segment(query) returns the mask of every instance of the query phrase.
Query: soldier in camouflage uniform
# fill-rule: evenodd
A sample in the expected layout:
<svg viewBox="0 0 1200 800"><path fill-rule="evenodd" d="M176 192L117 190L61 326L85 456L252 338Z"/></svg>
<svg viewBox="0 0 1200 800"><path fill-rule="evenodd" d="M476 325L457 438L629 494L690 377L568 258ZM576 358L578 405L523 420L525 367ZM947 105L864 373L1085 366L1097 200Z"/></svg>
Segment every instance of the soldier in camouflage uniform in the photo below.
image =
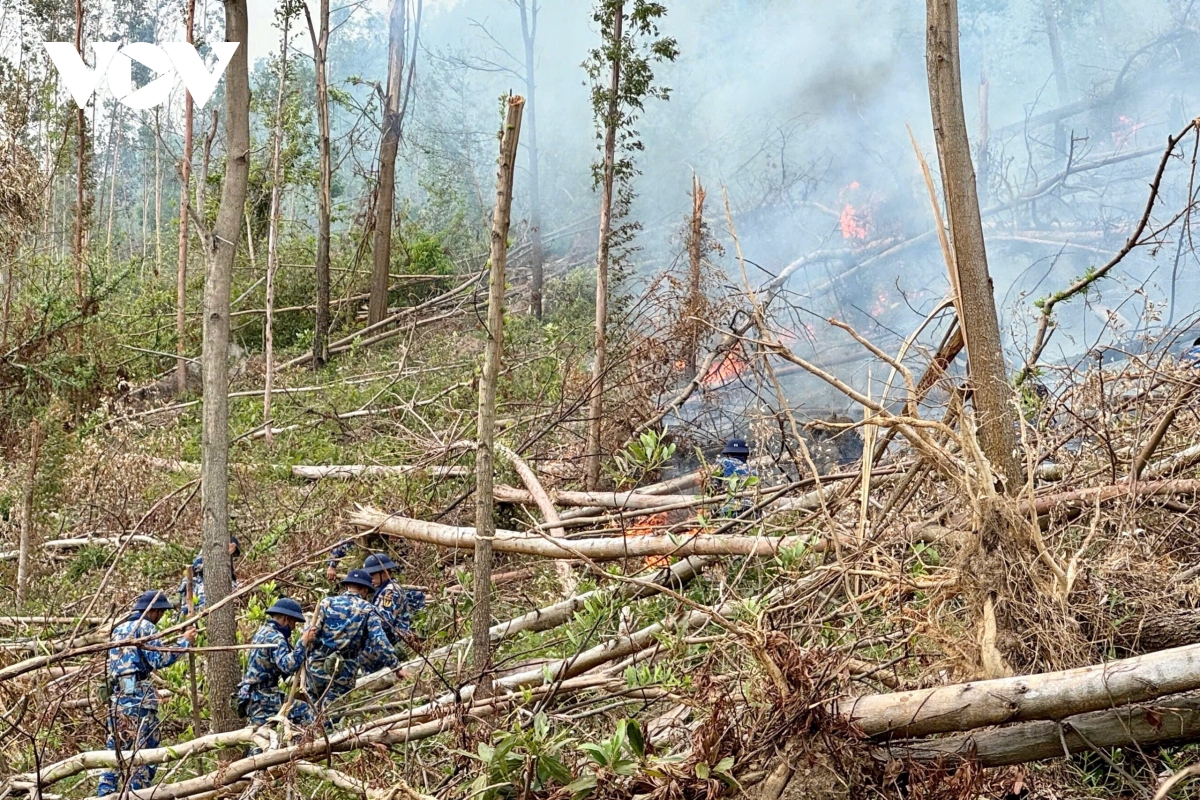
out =
<svg viewBox="0 0 1200 800"><path fill-rule="evenodd" d="M107 714L107 748L118 751L120 757L128 758L139 750L157 747L159 742L158 696L150 678L153 671L169 667L182 653L145 649L163 647L161 640L153 638L142 644L112 647L108 652L107 674L110 696ZM173 606L162 591L150 590L138 597L128 617L113 628L110 639L113 644L128 640L154 637L162 615ZM156 765L144 765L129 770L126 791L147 788L154 779ZM120 790L120 777L114 769L102 773L97 791L99 797L115 793ZM176 645L183 648L195 643L196 628L189 628Z"/></svg>
<svg viewBox="0 0 1200 800"><path fill-rule="evenodd" d="M192 587L194 610L199 611L206 605L206 592L204 578L204 561L202 555L197 555L192 563L193 580ZM186 591L186 576L180 583L177 590L179 597L179 607L184 615L188 614ZM229 552L232 559L236 559L241 555L240 544L236 536L230 536ZM236 589L238 585L236 577L231 574L231 589Z"/></svg>
<svg viewBox="0 0 1200 800"><path fill-rule="evenodd" d="M281 711L284 697L279 687L280 680L297 672L304 663L308 648L315 637L316 629L308 628L293 649L290 641L295 622L304 623L305 618L298 601L285 597L278 600L266 610L269 620L262 625L253 637L252 644L260 646L250 651L247 667L237 693L239 707L254 725L261 726ZM308 725L315 719L309 704L296 700L289 708L288 719L295 724ZM252 748L250 754L258 752L257 748Z"/></svg>
<svg viewBox="0 0 1200 800"><path fill-rule="evenodd" d="M382 617L385 634L393 645L398 645L407 640L411 633L413 620L413 615L425 607L426 601L424 593L415 589L408 589L397 584L391 578L390 571L401 569L386 553L374 553L364 561L364 570L370 575L375 587L373 602Z"/></svg>
<svg viewBox="0 0 1200 800"><path fill-rule="evenodd" d="M370 665L371 669L397 667L398 661L384 630L379 612L369 601L374 589L370 576L360 568L350 571L341 582L344 593L321 600L314 617L315 640L306 665L306 681L309 695L318 708L324 708L353 689L360 665Z"/></svg>
<svg viewBox="0 0 1200 800"><path fill-rule="evenodd" d="M746 482L754 475L748 463L750 451L745 439L729 439L715 463L714 476L718 489L731 494L746 489ZM722 517L737 517L751 507L749 498L740 498L731 501L720 508L717 513Z"/></svg>

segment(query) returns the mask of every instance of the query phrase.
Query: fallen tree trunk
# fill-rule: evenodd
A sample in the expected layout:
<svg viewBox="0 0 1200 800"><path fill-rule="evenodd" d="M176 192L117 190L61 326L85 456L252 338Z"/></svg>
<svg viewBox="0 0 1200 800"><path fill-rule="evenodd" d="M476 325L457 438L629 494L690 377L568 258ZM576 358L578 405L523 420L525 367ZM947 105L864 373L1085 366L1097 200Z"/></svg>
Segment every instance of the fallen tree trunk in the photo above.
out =
<svg viewBox="0 0 1200 800"><path fill-rule="evenodd" d="M497 528L492 546L498 551L555 559L576 559L582 557L594 560L612 560L650 556L670 556L683 557L699 555L773 556L786 549L801 546L810 546L817 551L823 550L824 542L813 543L810 536L769 537L698 534L597 537L565 540ZM347 521L355 527L376 530L408 539L455 549L474 549L475 528L452 526L388 514L371 508L360 507L348 515Z"/></svg>
<svg viewBox="0 0 1200 800"><path fill-rule="evenodd" d="M1043 496L1035 499L1034 508L1039 516L1058 510L1077 510L1091 507L1098 503L1108 502L1126 497L1142 496L1194 495L1200 492L1200 479L1173 479L1175 480L1141 481L1133 484L1125 483L1086 488ZM1021 508L1023 512L1027 511L1028 501L1022 501Z"/></svg>
<svg viewBox="0 0 1200 800"><path fill-rule="evenodd" d="M128 540L137 543L158 546L164 546L165 542L150 536L136 534L129 537L84 537L54 540L43 542L38 546L40 550L65 550L81 548L90 545L119 546ZM0 551L0 561L11 560L18 558L20 550Z"/></svg>
<svg viewBox="0 0 1200 800"><path fill-rule="evenodd" d="M426 473L433 477L460 477L470 474L471 470L467 467L455 466L427 466L401 465L392 466L380 465L293 465L290 471L294 477L310 480L333 479L350 479L362 477L373 477L399 475L415 473Z"/></svg>
<svg viewBox="0 0 1200 800"><path fill-rule="evenodd" d="M831 708L869 736L892 736L915 737L1032 720L1059 720L1079 714L1152 700L1162 696L1200 689L1200 645L1191 645L1132 658L1058 672L1004 678L834 701Z"/></svg>
<svg viewBox="0 0 1200 800"><path fill-rule="evenodd" d="M872 755L881 760L895 759L951 765L959 761L968 761L982 767L998 767L1059 757L1100 748L1188 742L1200 739L1200 693L1193 692L1160 698L1151 704L1126 706L1071 716L1059 721L1051 720L1023 723L995 729L939 739L892 741L875 749Z"/></svg>

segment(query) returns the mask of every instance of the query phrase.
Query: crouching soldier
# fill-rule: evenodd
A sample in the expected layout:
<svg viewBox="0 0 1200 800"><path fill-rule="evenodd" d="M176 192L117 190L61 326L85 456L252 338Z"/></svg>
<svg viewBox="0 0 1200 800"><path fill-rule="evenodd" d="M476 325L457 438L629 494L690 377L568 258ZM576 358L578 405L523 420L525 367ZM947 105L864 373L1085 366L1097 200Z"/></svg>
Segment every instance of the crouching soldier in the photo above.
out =
<svg viewBox="0 0 1200 800"><path fill-rule="evenodd" d="M151 681L151 672L171 666L180 656L181 652L166 652L152 648L163 648L162 641L154 637L164 612L173 607L164 592L152 590L144 593L137 598L128 617L113 628L109 641L115 645L108 652L107 677L110 694L107 715L108 737L106 747L118 752L118 760L128 759L139 750L157 747L159 743L158 697ZM150 787L156 771L156 765L143 765L129 769L126 792ZM114 769L102 773L97 791L98 796L113 794L120 790L120 777ZM196 629L190 626L176 645L184 649L195 642ZM149 640L138 644L120 646L120 642L145 638Z"/></svg>
<svg viewBox="0 0 1200 800"><path fill-rule="evenodd" d="M265 611L269 618L257 631L251 643L257 647L250 651L247 667L237 693L239 712L257 726L261 726L281 711L284 697L279 685L281 679L295 674L304 663L307 651L315 636L315 629L307 628L295 646L291 646L291 636L296 622L305 623L300 603L287 597L278 600ZM314 717L311 707L307 703L295 700L288 710L288 719L295 724L306 725L313 723ZM251 755L259 751L255 748L251 748Z"/></svg>
<svg viewBox="0 0 1200 800"><path fill-rule="evenodd" d="M397 645L408 640L411 636L414 615L425 607L426 599L424 593L418 590L402 587L392 580L391 571L401 569L386 553L376 553L369 556L364 563L364 570L370 575L375 587L373 602L382 618L384 631L391 643Z"/></svg>
<svg viewBox="0 0 1200 800"><path fill-rule="evenodd" d="M350 570L340 583L345 592L321 601L314 616L312 649L306 664L306 682L309 695L318 708L325 708L353 689L360 664L369 664L371 669L397 667L398 661L384 630L379 612L370 602L374 589L371 578L363 569Z"/></svg>

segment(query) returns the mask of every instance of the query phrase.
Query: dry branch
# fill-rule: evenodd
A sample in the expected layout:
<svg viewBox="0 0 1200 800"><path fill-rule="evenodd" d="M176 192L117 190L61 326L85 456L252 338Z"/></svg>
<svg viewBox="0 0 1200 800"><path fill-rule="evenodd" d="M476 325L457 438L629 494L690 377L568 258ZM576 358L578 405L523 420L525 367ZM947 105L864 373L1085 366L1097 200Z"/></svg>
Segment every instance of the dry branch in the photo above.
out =
<svg viewBox="0 0 1200 800"><path fill-rule="evenodd" d="M471 473L470 468L457 466L371 465L293 465L290 471L294 477L310 480L335 479L346 480L362 477L374 477L410 474L426 474L438 478L467 476Z"/></svg>
<svg viewBox="0 0 1200 800"><path fill-rule="evenodd" d="M1062 671L863 697L834 702L833 709L870 736L891 735L913 737L1033 720L1059 720L1070 716L1150 700L1167 695L1200 689L1200 645L1192 645L1118 661Z"/></svg>
<svg viewBox="0 0 1200 800"><path fill-rule="evenodd" d="M562 540L497 528L492 546L499 551L556 559L575 559L581 556L598 561L651 556L732 555L749 556L774 556L784 549L801 546L812 546L819 551L820 543L814 545L810 536L765 537L700 534L662 535L648 535L633 537L599 537ZM473 549L475 545L475 528L453 526L386 514L371 508L361 507L348 516L348 523L360 528L371 529L417 541L455 549Z"/></svg>

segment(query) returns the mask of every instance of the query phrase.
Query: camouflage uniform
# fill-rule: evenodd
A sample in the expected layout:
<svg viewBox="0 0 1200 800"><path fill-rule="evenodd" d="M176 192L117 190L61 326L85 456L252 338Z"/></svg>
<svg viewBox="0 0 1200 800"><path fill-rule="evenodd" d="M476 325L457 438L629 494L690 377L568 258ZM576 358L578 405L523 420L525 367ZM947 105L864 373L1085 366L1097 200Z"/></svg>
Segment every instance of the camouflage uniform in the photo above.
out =
<svg viewBox="0 0 1200 800"><path fill-rule="evenodd" d="M360 664L371 670L396 667L399 663L384 631L379 610L350 590L340 595L324 599L319 605L315 616L318 632L306 665L306 679L309 696L318 707L325 707L354 688L355 680ZM335 654L340 663L333 663Z"/></svg>
<svg viewBox="0 0 1200 800"><path fill-rule="evenodd" d="M182 653L147 650L139 646L111 647L108 656L107 674L112 690L107 717L108 736L106 746L109 750L118 750L128 757L139 750L157 747L159 743L158 697L150 679L151 672L171 666ZM154 635L157 629L154 623L144 617L144 612L137 611L113 629L110 639L112 643ZM143 765L130 770L126 789L132 791L150 786L157 769L156 765ZM102 773L97 791L99 797L119 791L120 777L116 771L109 770ZM162 647L163 643L157 638L144 643L152 647ZM182 638L175 646L188 647L188 641Z"/></svg>
<svg viewBox="0 0 1200 800"><path fill-rule="evenodd" d="M327 567L337 569L341 560L346 557L356 544L355 540L351 538L347 538L338 542L330 552L330 556L327 562Z"/></svg>
<svg viewBox="0 0 1200 800"><path fill-rule="evenodd" d="M194 607L197 612L203 609L206 603L206 594L203 569L204 563L203 556L197 556L192 563L193 578L192 585ZM187 616L186 577L180 583L177 590L180 599L178 605L181 616ZM237 576L232 575L231 590L236 590L238 586Z"/></svg>
<svg viewBox="0 0 1200 800"><path fill-rule="evenodd" d="M745 488L745 481L753 475L746 461L724 455L717 458L715 462L715 477L719 490L729 492L735 489L732 483L737 482L736 490L740 491ZM735 517L752 507L748 498L740 498L721 507L718 512L719 517Z"/></svg>
<svg viewBox="0 0 1200 800"><path fill-rule="evenodd" d="M277 714L282 707L284 696L279 687L280 680L297 672L305 662L306 648L302 642L297 642L294 648L290 643L291 630L283 627L273 620L269 620L258 629L251 643L261 648L251 650L246 670L238 689L238 700L246 705L248 719L255 725L265 724L269 718ZM304 725L311 724L314 718L311 706L301 701L294 701L289 710L288 719L294 723Z"/></svg>
<svg viewBox="0 0 1200 800"><path fill-rule="evenodd" d="M382 619L384 631L393 646L402 643L406 635L411 631L413 623L413 615L425 607L426 601L424 593L418 590L404 588L389 579L376 590L373 601Z"/></svg>

